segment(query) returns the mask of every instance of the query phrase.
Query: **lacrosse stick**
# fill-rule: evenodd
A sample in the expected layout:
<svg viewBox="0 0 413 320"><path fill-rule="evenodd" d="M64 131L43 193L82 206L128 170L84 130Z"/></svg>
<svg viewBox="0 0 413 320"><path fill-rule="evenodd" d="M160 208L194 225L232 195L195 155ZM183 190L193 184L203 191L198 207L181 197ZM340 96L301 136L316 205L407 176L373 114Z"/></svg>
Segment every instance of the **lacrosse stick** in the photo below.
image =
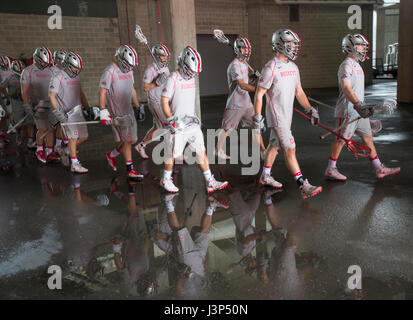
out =
<svg viewBox="0 0 413 320"><path fill-rule="evenodd" d="M214 38L219 42L227 45L233 48L229 41L229 40L225 35L223 31L219 29L214 29L213 31L214 35ZM252 72L255 72L255 70L245 61L244 61Z"/></svg>
<svg viewBox="0 0 413 320"><path fill-rule="evenodd" d="M308 97L308 100L312 101L322 106L326 107L330 109L334 110L336 109L332 106L328 105L324 103L314 99L310 97Z"/></svg>
<svg viewBox="0 0 413 320"><path fill-rule="evenodd" d="M143 33L141 27L138 25L136 25L135 32L135 36L139 41L140 42L146 45L157 67L159 73L160 71L160 65L159 67L158 62L154 56L151 49L150 48L147 39Z"/></svg>
<svg viewBox="0 0 413 320"><path fill-rule="evenodd" d="M64 126L79 125L83 125L96 124L100 123L100 121L85 121L81 122L68 122L62 123L59 125Z"/></svg>
<svg viewBox="0 0 413 320"><path fill-rule="evenodd" d="M11 132L23 123L30 114L26 114L23 118L16 123L12 128L8 129L7 134L9 134Z"/></svg>
<svg viewBox="0 0 413 320"><path fill-rule="evenodd" d="M331 133L335 135L346 143L347 148L357 157L368 157L371 153L371 149L366 145L362 145L353 140L349 139L347 139L343 137L329 128L318 122L317 126L318 126ZM311 118L302 112L295 108L294 109L295 111L304 117L308 119L312 119Z"/></svg>
<svg viewBox="0 0 413 320"><path fill-rule="evenodd" d="M370 120L370 124L371 128L373 134L380 132L382 129L382 122L379 120ZM338 127L333 130L335 132L337 132L345 126L343 125L347 125L359 120L363 118L359 117L349 122L344 122ZM328 132L325 134L320 136L320 139L324 139L332 133Z"/></svg>

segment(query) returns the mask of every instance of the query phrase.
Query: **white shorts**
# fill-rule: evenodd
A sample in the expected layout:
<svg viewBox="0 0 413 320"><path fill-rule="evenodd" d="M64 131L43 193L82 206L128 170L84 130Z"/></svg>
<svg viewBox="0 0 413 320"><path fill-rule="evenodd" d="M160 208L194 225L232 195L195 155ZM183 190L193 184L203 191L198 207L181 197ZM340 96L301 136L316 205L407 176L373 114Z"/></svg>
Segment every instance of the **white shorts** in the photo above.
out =
<svg viewBox="0 0 413 320"><path fill-rule="evenodd" d="M126 141L127 142L132 142L137 140L137 123L133 113L122 116L116 117L115 116L112 122L112 128L116 142ZM118 125L114 124L118 122Z"/></svg>
<svg viewBox="0 0 413 320"><path fill-rule="evenodd" d="M361 137L366 136L372 136L370 121L368 118L363 118L346 125L344 125L337 133L347 139L350 139L356 134ZM345 118L338 118L337 123L337 127L339 127L345 120Z"/></svg>
<svg viewBox="0 0 413 320"><path fill-rule="evenodd" d="M280 149L284 150L292 148L296 148L296 146L295 141L290 128L280 127L273 127L269 129L271 130L270 139L269 143L273 146L276 147L280 147Z"/></svg>
<svg viewBox="0 0 413 320"><path fill-rule="evenodd" d="M196 152L196 153L200 152L205 151L204 137L199 125L194 125L189 127L175 133L173 137L173 157L176 158L182 156L186 146L188 144L191 150Z"/></svg>
<svg viewBox="0 0 413 320"><path fill-rule="evenodd" d="M76 125L62 126L62 129L66 137L66 138L70 139L87 138L88 136L88 132L87 125L83 124L79 125ZM68 119L67 123L74 122L84 122L86 121L83 114L82 108L81 106L77 106L71 110L67 113Z"/></svg>
<svg viewBox="0 0 413 320"><path fill-rule="evenodd" d="M39 103L35 108L34 118L37 129L48 129L52 128L51 123L50 125L49 118L50 106L48 102L44 102L46 103Z"/></svg>
<svg viewBox="0 0 413 320"><path fill-rule="evenodd" d="M253 123L253 117L255 113L253 108L243 108L241 109L225 109L222 122L222 129L227 130L233 129L237 129L238 126L240 121L242 120L244 125L251 127L252 127Z"/></svg>

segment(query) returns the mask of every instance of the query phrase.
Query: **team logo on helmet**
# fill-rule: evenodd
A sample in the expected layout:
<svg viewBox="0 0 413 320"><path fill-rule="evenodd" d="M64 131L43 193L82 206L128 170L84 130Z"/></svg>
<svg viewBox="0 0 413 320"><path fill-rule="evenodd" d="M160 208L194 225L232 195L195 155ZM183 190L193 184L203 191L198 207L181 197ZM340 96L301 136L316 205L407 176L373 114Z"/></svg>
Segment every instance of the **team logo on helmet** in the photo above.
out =
<svg viewBox="0 0 413 320"><path fill-rule="evenodd" d="M301 41L297 34L293 31L289 29L280 29L275 32L272 36L272 48L273 50L282 54L286 56L290 60L295 61L298 56L299 51L301 46Z"/></svg>
<svg viewBox="0 0 413 320"><path fill-rule="evenodd" d="M38 47L40 48L36 48L33 54L33 59L36 66L41 70L52 65L53 64L53 60L52 55L50 51L47 47Z"/></svg>
<svg viewBox="0 0 413 320"><path fill-rule="evenodd" d="M251 45L247 38L244 38L240 37L235 40L234 43L233 48L234 46L234 52L236 55L244 60L248 61L250 57L251 53ZM247 49L247 53L245 54L243 54L241 48L245 48Z"/></svg>
<svg viewBox="0 0 413 320"><path fill-rule="evenodd" d="M360 62L364 62L367 59L371 59L368 57L369 47L369 43L368 41L363 35L359 34L348 34L343 38L342 43L342 51L347 54L349 54L353 56L359 60ZM359 45L363 46L363 48L360 52L357 47L361 46Z"/></svg>
<svg viewBox="0 0 413 320"><path fill-rule="evenodd" d="M151 51L157 62L160 67L167 67L169 63L170 53L167 47L162 43L158 44L160 45L155 45L153 46ZM166 58L163 62L161 56L165 56Z"/></svg>
<svg viewBox="0 0 413 320"><path fill-rule="evenodd" d="M10 69L10 61L9 57L4 55L5 56L0 56L0 69L5 70L5 71Z"/></svg>
<svg viewBox="0 0 413 320"><path fill-rule="evenodd" d="M81 71L83 67L83 64L82 59L77 53L73 52L67 52L65 56L64 61L63 63L65 72L72 78L78 76Z"/></svg>
<svg viewBox="0 0 413 320"><path fill-rule="evenodd" d="M25 67L25 65L22 61L18 60L14 60L12 63L12 68L11 66L12 72L18 76L20 76L22 72Z"/></svg>
<svg viewBox="0 0 413 320"><path fill-rule="evenodd" d="M190 45L183 49L183 50L178 57L178 64L180 72L184 79L188 80L198 75L202 70L202 61L199 52L192 47Z"/></svg>
<svg viewBox="0 0 413 320"><path fill-rule="evenodd" d="M121 45L117 50L115 53L115 58L118 65L122 72L125 73L129 72L138 65L138 57L137 53L133 47L129 45Z"/></svg>

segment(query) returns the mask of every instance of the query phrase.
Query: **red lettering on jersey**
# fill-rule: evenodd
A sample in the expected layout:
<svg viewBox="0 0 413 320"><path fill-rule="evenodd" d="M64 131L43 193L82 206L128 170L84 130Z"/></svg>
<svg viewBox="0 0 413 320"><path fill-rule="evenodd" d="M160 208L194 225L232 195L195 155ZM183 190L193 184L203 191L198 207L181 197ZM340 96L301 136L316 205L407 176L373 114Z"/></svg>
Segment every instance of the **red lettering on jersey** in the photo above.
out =
<svg viewBox="0 0 413 320"><path fill-rule="evenodd" d="M281 77L283 77L296 76L297 72L294 70L290 71L287 71L281 72Z"/></svg>
<svg viewBox="0 0 413 320"><path fill-rule="evenodd" d="M75 80L73 81L68 81L67 84L69 86L76 85L80 84L80 80Z"/></svg>
<svg viewBox="0 0 413 320"><path fill-rule="evenodd" d="M36 74L36 78L49 78L52 76L49 74Z"/></svg>
<svg viewBox="0 0 413 320"><path fill-rule="evenodd" d="M195 83L191 83L187 84L181 84L181 88L182 90L195 88Z"/></svg>
<svg viewBox="0 0 413 320"><path fill-rule="evenodd" d="M119 80L130 79L132 76L132 74L128 74L124 75L119 75Z"/></svg>
<svg viewBox="0 0 413 320"><path fill-rule="evenodd" d="M357 75L364 75L364 73L362 69L361 70L357 70Z"/></svg>

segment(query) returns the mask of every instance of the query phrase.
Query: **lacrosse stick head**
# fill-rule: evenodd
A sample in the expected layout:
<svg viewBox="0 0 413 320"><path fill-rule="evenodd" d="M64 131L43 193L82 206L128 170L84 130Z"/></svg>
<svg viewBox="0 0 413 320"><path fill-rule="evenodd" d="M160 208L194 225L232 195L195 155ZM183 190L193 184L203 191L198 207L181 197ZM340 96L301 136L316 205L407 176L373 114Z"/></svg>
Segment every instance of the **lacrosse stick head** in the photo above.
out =
<svg viewBox="0 0 413 320"><path fill-rule="evenodd" d="M135 30L135 36L138 40L140 42L146 44L148 43L147 39L143 33L141 27L138 25L136 25Z"/></svg>
<svg viewBox="0 0 413 320"><path fill-rule="evenodd" d="M380 105L379 104L381 110L383 110L382 113L385 113L390 114L394 113L397 108L397 101L393 99L384 99Z"/></svg>
<svg viewBox="0 0 413 320"><path fill-rule="evenodd" d="M364 145L360 144L353 140L347 140L346 143L348 149L357 157L369 157L371 153L371 149L366 145Z"/></svg>
<svg viewBox="0 0 413 320"><path fill-rule="evenodd" d="M373 134L380 132L382 129L382 122L379 120L370 120L370 124L371 128Z"/></svg>
<svg viewBox="0 0 413 320"><path fill-rule="evenodd" d="M225 44L229 44L229 40L225 35L223 31L219 29L214 29L213 31L214 35L214 38L217 39L218 42Z"/></svg>

